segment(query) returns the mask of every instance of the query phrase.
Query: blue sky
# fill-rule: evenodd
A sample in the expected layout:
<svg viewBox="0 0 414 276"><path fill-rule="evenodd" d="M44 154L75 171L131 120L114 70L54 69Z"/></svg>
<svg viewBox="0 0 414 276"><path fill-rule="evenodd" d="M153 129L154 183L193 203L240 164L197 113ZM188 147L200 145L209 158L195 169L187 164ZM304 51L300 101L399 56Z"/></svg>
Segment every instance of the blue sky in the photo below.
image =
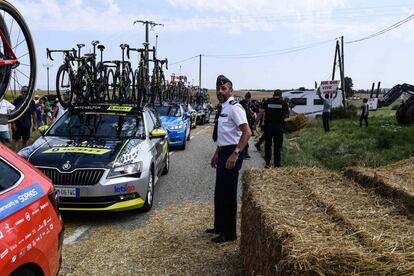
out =
<svg viewBox="0 0 414 276"><path fill-rule="evenodd" d="M240 0L116 0L13 0L13 4L17 6L30 26L35 42L38 60L38 71L37 88L46 89L46 71L41 64L52 63L50 86L54 87L56 71L63 59L58 55L53 63L46 59L46 48L72 48L78 43L88 44L95 39L99 40L107 47L105 59L119 59L121 54L119 44L127 43L134 47L141 47L144 37L144 26L132 24L135 19L152 20L164 24L164 27L157 27L150 33L150 43L155 45L155 36L158 35L158 57L168 57L170 65L166 75L181 72L198 85L198 59L194 58L181 63L176 62L201 54L205 55L202 61L202 87L214 88L217 75L224 74L232 80L236 89L261 88L268 89L283 88L313 87L315 81L330 79L335 47L335 38L343 35L346 41L354 40L374 33L414 13L414 1L402 0L387 1L381 0L258 0L254 1ZM414 24L414 20L381 36L353 44L345 44L345 74L353 79L355 88L370 88L372 82L382 81L382 87L391 87L400 83L414 83L413 65ZM326 42L318 46L297 52L276 55L278 50L317 43ZM136 65L137 55L132 61ZM234 55L224 57L219 55Z"/></svg>

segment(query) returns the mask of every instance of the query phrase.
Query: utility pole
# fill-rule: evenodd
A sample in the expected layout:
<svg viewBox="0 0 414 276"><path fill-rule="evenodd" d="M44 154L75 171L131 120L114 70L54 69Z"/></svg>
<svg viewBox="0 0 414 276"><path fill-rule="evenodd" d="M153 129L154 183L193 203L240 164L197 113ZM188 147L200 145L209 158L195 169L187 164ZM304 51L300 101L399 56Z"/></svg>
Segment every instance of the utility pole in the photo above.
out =
<svg viewBox="0 0 414 276"><path fill-rule="evenodd" d="M49 71L52 66L53 68L53 64L46 63L48 64L43 64L43 65L47 70L47 94L49 95L50 92L49 87Z"/></svg>
<svg viewBox="0 0 414 276"><path fill-rule="evenodd" d="M340 76L341 87L343 100L342 99L342 103L345 109L346 102L345 99L345 84L344 63L344 49L343 35L341 38L341 44L340 46L338 39L336 42L335 53L333 67L332 76L332 80L336 79L335 78L336 65L339 64Z"/></svg>
<svg viewBox="0 0 414 276"><path fill-rule="evenodd" d="M158 35L156 35L156 39L155 48L157 51L158 39Z"/></svg>
<svg viewBox="0 0 414 276"><path fill-rule="evenodd" d="M336 67L339 51L339 43L340 42L336 41L335 53L333 66L332 79L333 80L335 79L335 75Z"/></svg>
<svg viewBox="0 0 414 276"><path fill-rule="evenodd" d="M145 54L145 67L147 81L149 81L149 38L149 27L153 28L156 26L163 26L165 25L161 24L151 21L136 20L132 24L141 23L144 25L145 25L145 40L144 44Z"/></svg>
<svg viewBox="0 0 414 276"><path fill-rule="evenodd" d="M202 64L202 56L200 53L199 58L199 93L201 93L201 80Z"/></svg>
<svg viewBox="0 0 414 276"><path fill-rule="evenodd" d="M179 76L181 76L181 70L182 66L180 64L179 69Z"/></svg>
<svg viewBox="0 0 414 276"><path fill-rule="evenodd" d="M341 78L342 88L343 104L344 108L346 108L345 91L345 81L344 64L344 40L342 35L341 37L341 72Z"/></svg>

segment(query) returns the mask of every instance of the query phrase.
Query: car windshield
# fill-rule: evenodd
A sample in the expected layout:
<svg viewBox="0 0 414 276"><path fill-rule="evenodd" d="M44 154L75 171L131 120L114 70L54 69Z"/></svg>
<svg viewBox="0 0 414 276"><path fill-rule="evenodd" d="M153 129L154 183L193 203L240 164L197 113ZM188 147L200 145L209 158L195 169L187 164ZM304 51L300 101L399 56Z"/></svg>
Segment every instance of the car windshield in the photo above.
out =
<svg viewBox="0 0 414 276"><path fill-rule="evenodd" d="M86 136L91 137L113 139L138 138L143 137L145 132L142 117L142 115L124 115L102 114L88 114L82 113L66 112L52 127L48 133L48 135L54 136L69 137L69 138L74 137Z"/></svg>
<svg viewBox="0 0 414 276"><path fill-rule="evenodd" d="M156 107L156 109L157 113L158 111L159 116L170 116L179 117L181 116L181 112L178 106L160 106Z"/></svg>

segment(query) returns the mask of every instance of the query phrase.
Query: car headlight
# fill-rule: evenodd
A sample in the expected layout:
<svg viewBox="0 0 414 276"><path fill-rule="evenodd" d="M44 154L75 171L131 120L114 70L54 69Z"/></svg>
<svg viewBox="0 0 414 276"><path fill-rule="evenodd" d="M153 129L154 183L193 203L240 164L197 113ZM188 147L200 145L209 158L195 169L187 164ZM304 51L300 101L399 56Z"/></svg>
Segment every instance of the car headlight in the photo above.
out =
<svg viewBox="0 0 414 276"><path fill-rule="evenodd" d="M176 125L169 128L172 130L178 130L183 128L185 126L182 124L178 125Z"/></svg>
<svg viewBox="0 0 414 276"><path fill-rule="evenodd" d="M111 169L107 177L108 178L113 178L125 176L137 176L141 174L143 166L143 162L141 161L138 162L129 164L116 167Z"/></svg>

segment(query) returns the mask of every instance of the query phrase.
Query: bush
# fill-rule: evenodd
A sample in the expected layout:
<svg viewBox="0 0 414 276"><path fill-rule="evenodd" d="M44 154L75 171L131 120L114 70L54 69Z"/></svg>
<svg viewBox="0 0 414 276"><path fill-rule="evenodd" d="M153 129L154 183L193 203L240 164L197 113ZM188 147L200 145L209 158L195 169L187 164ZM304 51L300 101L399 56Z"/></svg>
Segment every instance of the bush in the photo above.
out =
<svg viewBox="0 0 414 276"><path fill-rule="evenodd" d="M398 109L400 105L398 104L396 104L392 106L391 109L394 110L398 110Z"/></svg>
<svg viewBox="0 0 414 276"><path fill-rule="evenodd" d="M14 99L18 97L19 95L19 91L15 96L12 92L9 91L5 92L5 93L3 98L10 102L11 103L13 103Z"/></svg>
<svg viewBox="0 0 414 276"><path fill-rule="evenodd" d="M357 117L358 108L356 106L352 105L348 105L346 108L346 109L342 107L333 108L330 113L330 118L333 119L353 119L356 117Z"/></svg>

